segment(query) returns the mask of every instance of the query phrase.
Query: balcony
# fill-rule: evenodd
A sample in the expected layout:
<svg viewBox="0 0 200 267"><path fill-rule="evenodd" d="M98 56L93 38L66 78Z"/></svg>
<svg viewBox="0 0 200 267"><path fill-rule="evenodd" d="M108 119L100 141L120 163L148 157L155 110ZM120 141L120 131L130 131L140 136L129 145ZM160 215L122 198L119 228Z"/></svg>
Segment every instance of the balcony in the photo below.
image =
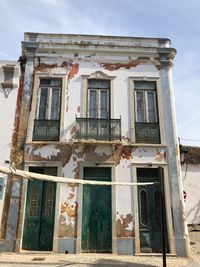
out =
<svg viewBox="0 0 200 267"><path fill-rule="evenodd" d="M59 139L60 125L60 121L58 120L34 120L34 126L33 137L33 141L58 141Z"/></svg>
<svg viewBox="0 0 200 267"><path fill-rule="evenodd" d="M79 140L82 139L87 139L104 140L106 141L121 140L121 119L107 119L87 118L76 118L76 131L75 138Z"/></svg>
<svg viewBox="0 0 200 267"><path fill-rule="evenodd" d="M136 137L135 135L136 143L142 143L159 144L160 142L160 137L159 124L157 123L135 123L135 131Z"/></svg>

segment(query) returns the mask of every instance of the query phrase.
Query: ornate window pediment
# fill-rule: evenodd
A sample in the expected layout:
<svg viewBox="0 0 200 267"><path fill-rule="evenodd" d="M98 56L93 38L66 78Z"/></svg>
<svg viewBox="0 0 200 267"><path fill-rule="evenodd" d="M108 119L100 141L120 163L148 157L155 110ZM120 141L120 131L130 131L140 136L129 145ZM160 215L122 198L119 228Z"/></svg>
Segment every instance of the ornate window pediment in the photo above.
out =
<svg viewBox="0 0 200 267"><path fill-rule="evenodd" d="M103 72L101 71L95 71L97 72L93 72L90 76L89 78L96 79L109 79L109 76Z"/></svg>
<svg viewBox="0 0 200 267"><path fill-rule="evenodd" d="M94 72L89 75L83 75L83 78L92 79L101 79L108 80L108 79L110 80L115 78L115 76L110 76L103 72L99 70L98 70Z"/></svg>

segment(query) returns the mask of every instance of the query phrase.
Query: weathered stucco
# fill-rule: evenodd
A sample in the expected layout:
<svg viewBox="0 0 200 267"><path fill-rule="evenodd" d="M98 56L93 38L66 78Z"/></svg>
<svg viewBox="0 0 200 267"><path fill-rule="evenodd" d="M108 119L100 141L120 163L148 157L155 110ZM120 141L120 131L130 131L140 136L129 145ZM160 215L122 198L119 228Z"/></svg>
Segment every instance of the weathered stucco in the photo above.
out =
<svg viewBox="0 0 200 267"><path fill-rule="evenodd" d="M78 189L77 185L73 184L68 184L66 185L62 185L61 190L61 203L60 212L59 227L59 231L58 236L61 237L76 237L77 235L77 224L78 210L77 193Z"/></svg>
<svg viewBox="0 0 200 267"><path fill-rule="evenodd" d="M95 36L34 34L26 33L22 48L20 84L18 94L11 157L11 161L20 169L31 166L57 166L59 176L82 179L84 166L107 167L112 168L112 181L129 182L137 181L136 168L143 166L144 168L166 166L165 170L167 215L170 237L176 244L176 248L170 252L186 255L183 226L178 229L178 224L182 225L182 201L180 191L180 179L178 167L179 162L176 149L177 139L174 120L174 110L171 97L172 84L169 72L175 52L169 45L169 39L140 38ZM110 113L112 119L121 119L121 140L76 140L76 117L87 117L88 108L87 79L108 79L110 83ZM62 95L60 113L60 135L57 141L33 141L33 128L36 111L39 81L40 77L46 78L59 77L62 81ZM134 103L134 80L147 81L154 81L158 86L158 108L160 123L161 144L135 144L134 134L135 120L133 107ZM58 188L56 198L57 208L56 212L54 240L55 244L61 239L68 239L74 244L74 239L77 238L77 251L81 251L81 235L81 223L82 206L81 189L76 184L60 184ZM133 187L127 186L112 187L112 232L114 253L116 253L116 238L135 238L136 251L140 250L138 227L137 191ZM23 217L26 209L24 201L27 192L22 193L22 198L14 204L11 193L12 183L10 179L7 189L7 201L5 206L4 231L8 220L12 223L4 236L9 235L13 237L10 247L15 248L16 235L18 240L17 248L22 249L23 227ZM170 196L170 189L174 192L178 192L177 196ZM172 215L171 212L171 197L173 198ZM134 253L130 248L127 253ZM17 208L13 214L13 209L16 205ZM171 242L171 247L175 246ZM172 225L174 225L175 234ZM168 169L169 177L166 170Z"/></svg>
<svg viewBox="0 0 200 267"><path fill-rule="evenodd" d="M119 237L133 237L135 236L134 231L134 221L133 216L132 214L128 214L124 216L125 215L120 215L117 213L116 230L116 236Z"/></svg>
<svg viewBox="0 0 200 267"><path fill-rule="evenodd" d="M69 160L72 154L73 146L69 144L58 144L54 145L40 144L27 144L25 148L25 161L61 161L63 166L65 166Z"/></svg>

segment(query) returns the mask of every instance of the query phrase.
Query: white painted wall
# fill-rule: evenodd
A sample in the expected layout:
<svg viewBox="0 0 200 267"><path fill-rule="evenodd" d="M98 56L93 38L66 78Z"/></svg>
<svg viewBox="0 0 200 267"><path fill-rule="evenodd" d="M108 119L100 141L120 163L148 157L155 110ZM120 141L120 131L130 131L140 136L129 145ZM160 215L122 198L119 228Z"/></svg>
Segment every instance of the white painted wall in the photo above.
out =
<svg viewBox="0 0 200 267"><path fill-rule="evenodd" d="M78 62L74 61L73 64L79 63L79 70L77 74L69 81L67 91L65 104L68 105L68 110L65 114L64 123L64 132L66 135L65 140L70 142L71 136L70 132L74 124L75 120L75 115L80 116L77 112L77 107L82 105L82 91L83 87L82 80L82 75L90 75L97 71L101 71L109 76L116 76L114 80L113 99L113 110L114 110L113 119L119 119L121 115L122 120L121 122L122 136L130 138L130 126L131 122L130 113L130 96L129 81L130 77L146 77L151 78L159 77L159 71L155 67L155 65L151 64L133 67L129 69L121 68L114 71L110 71L102 67L98 64L91 62Z"/></svg>
<svg viewBox="0 0 200 267"><path fill-rule="evenodd" d="M2 65L9 64L15 65L15 67L13 83L18 86L10 92L7 98L5 96L3 92L2 88L0 88L0 164L1 166L5 166L5 160L10 160L10 151L11 147L12 135L14 123L15 112L19 81L19 66L17 62L4 61L0 61L0 69L2 70ZM0 200L0 219L2 216L3 204L5 191L5 187L7 178L7 175L0 173L0 178L3 178L4 180L3 196ZM4 82L4 75L3 71L1 71L0 72L0 83ZM1 218L0 220L0 227L1 225Z"/></svg>
<svg viewBox="0 0 200 267"><path fill-rule="evenodd" d="M187 218L187 223L190 224L200 224L200 166L188 166L184 165L183 167L182 165L183 188L186 191L187 195L185 203Z"/></svg>

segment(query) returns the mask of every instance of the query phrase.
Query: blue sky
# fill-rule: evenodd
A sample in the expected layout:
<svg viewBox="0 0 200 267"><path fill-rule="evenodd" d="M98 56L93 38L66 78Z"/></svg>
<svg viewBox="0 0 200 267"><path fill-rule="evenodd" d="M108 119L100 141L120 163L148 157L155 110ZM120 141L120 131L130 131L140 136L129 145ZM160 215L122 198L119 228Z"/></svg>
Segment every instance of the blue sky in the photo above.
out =
<svg viewBox="0 0 200 267"><path fill-rule="evenodd" d="M178 129L178 133L183 144L196 145L200 145L200 57L199 53L200 39L200 0L170 0L166 1L162 0L59 0L0 0L0 7L1 12L0 21L0 59L16 60L20 57L21 43L24 32L70 33L94 34L107 35L117 35L151 37L166 37L172 39L172 46L177 49L177 54L175 59L173 72Z"/></svg>

